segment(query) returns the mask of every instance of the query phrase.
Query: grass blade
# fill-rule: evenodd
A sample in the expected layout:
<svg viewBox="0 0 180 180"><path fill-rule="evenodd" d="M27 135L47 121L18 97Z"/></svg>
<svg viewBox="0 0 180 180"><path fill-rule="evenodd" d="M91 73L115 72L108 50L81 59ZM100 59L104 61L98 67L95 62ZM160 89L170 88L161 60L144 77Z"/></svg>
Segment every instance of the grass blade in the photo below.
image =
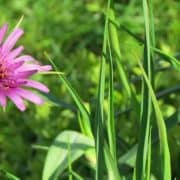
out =
<svg viewBox="0 0 180 180"><path fill-rule="evenodd" d="M118 164L114 163L114 159L111 154L111 152L110 152L108 147L106 143L105 146L104 152L105 156L105 160L108 171L108 179L111 180L120 180L121 178L118 171L117 165Z"/></svg>
<svg viewBox="0 0 180 180"><path fill-rule="evenodd" d="M137 154L136 163L136 179L138 180L142 180L147 179L150 168L150 159L148 158L148 154L151 150L150 151L151 146L149 146L150 141L149 136L150 138L150 127L151 119L152 107L151 98L148 86L143 82L142 93L142 98L143 98L141 106L141 123L139 141ZM153 43L151 42L152 36L151 28L149 14L148 4L147 0L143 0L144 24L145 22L145 36L144 55L144 68L150 81L151 84L152 82L152 71L153 73L152 67L152 63L151 48L150 48Z"/></svg>
<svg viewBox="0 0 180 180"><path fill-rule="evenodd" d="M115 179L120 179L120 177L117 166L117 162L116 143L116 137L114 113L114 103L113 92L114 90L113 85L114 87L113 78L113 62L111 48L109 40L109 36L107 41L108 51L109 56L107 59L109 66L109 78L108 87L109 91L108 96L108 117L106 125L108 137L109 146L106 145L105 148L105 161L108 172L108 179L112 180Z"/></svg>
<svg viewBox="0 0 180 180"><path fill-rule="evenodd" d="M119 77L124 89L124 94L126 94L128 98L131 98L131 89L130 84L128 80L128 78L125 72L124 68L122 64L122 60L121 56L119 40L117 29L116 26L111 22L115 22L115 15L113 9L110 9L109 14L110 23L109 24L110 40L113 52L115 53L115 59L117 66L117 68L119 73Z"/></svg>
<svg viewBox="0 0 180 180"><path fill-rule="evenodd" d="M98 92L98 96L96 109L95 122L95 133L96 151L97 165L95 179L97 180L102 179L105 166L104 159L104 154L102 153L104 150L104 137L103 132L104 120L103 109L104 95L105 77L105 71L106 61L104 55L106 56L107 43L108 27L108 13L110 6L110 0L108 0L106 15L105 21L104 34L103 44L102 51L102 58L100 66L99 81Z"/></svg>
<svg viewBox="0 0 180 180"><path fill-rule="evenodd" d="M109 39L108 37L108 42L109 56L108 60L109 66L109 80L108 87L109 91L108 96L108 106L109 104L108 111L108 116L107 125L108 137L110 149L111 154L115 162L117 162L116 153L116 140L115 127L114 110L113 90L114 91L113 85L114 87L113 78L113 65L111 49Z"/></svg>
<svg viewBox="0 0 180 180"><path fill-rule="evenodd" d="M8 171L1 169L0 170L0 177L1 179L14 180L20 180L20 178L11 173L8 172Z"/></svg>
<svg viewBox="0 0 180 180"><path fill-rule="evenodd" d="M137 150L137 144L135 145L127 152L119 158L118 163L121 164L125 164L131 167L134 167L135 165L136 156ZM167 129L168 130L169 130L173 127L179 123L180 123L180 118L178 117L179 115L179 111L176 111L175 113L170 116L170 117L165 120L166 125ZM156 132L156 128L153 132L152 130L152 145L155 145L158 141L158 134Z"/></svg>
<svg viewBox="0 0 180 180"><path fill-rule="evenodd" d="M139 65L143 74L143 76L148 87L151 95L152 101L154 107L157 123L159 136L160 144L160 148L161 166L161 170L162 180L170 180L171 178L171 168L170 155L168 143L166 128L164 120L160 109L154 92L150 82L141 64L139 62Z"/></svg>
<svg viewBox="0 0 180 180"><path fill-rule="evenodd" d="M92 137L92 133L90 121L90 116L86 108L83 103L83 102L76 91L75 90L71 85L70 83L62 73L57 73L58 76L63 83L66 87L69 93L70 93L76 104L79 109L80 112L83 118L82 122L84 129L82 129L82 132L86 135L90 137ZM59 72L57 67L51 59L47 53L45 53L45 55L49 61L50 61L54 68L56 72Z"/></svg>

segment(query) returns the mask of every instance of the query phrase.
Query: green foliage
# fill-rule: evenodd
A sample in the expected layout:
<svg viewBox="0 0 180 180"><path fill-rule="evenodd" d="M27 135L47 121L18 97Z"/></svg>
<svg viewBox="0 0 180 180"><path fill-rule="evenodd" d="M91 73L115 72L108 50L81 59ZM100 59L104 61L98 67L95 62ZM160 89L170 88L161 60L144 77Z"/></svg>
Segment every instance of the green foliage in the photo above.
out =
<svg viewBox="0 0 180 180"><path fill-rule="evenodd" d="M43 172L45 180L54 173L62 179L94 179L95 173L97 178L114 180L121 178L132 179L134 172L141 170L137 169L136 156L138 152L140 158L139 163L144 161L143 170L149 178L161 179L163 173L170 173L168 155L169 151L171 158L172 178L180 179L179 167L180 149L179 141L180 137L179 120L179 105L180 99L178 95L179 87L179 47L180 38L179 12L180 2L155 0L149 7L149 14L143 13L142 2L134 0L128 1L112 1L107 11L107 0L76 0L53 0L49 1L43 0L34 1L30 0L12 1L0 0L0 9L1 15L0 24L9 23L10 29L14 28L21 16L25 16L20 26L25 30L25 34L19 43L25 45L25 53L31 54L44 64L48 64L50 59L56 65L52 73L38 75L33 78L44 82L50 89L50 94L46 95L42 94L47 102L42 106L36 106L27 102L28 109L23 113L19 112L10 102L6 110L0 109L0 179L17 179L40 180ZM145 124L146 130L141 125L140 110L144 115L144 123L151 109L155 109L150 118L152 123ZM146 73L137 65L137 59L144 62L148 59L153 59L152 69L143 63ZM56 136L61 143L65 143L64 149L55 147L53 142ZM147 94L141 92L141 76L144 77L144 88ZM136 145L140 143L140 147L145 148L144 154L145 160ZM149 97L151 105L144 106ZM144 18L146 31L144 33Z"/></svg>

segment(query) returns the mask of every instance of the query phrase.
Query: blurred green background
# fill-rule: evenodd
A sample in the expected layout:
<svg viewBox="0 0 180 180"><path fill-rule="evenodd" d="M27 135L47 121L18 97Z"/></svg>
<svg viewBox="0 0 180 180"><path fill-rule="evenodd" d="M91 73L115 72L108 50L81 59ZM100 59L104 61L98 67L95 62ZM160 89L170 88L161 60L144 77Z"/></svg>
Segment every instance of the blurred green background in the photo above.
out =
<svg viewBox="0 0 180 180"><path fill-rule="evenodd" d="M102 46L104 19L103 15L106 4L106 0L52 0L48 1L44 0L0 0L0 26L7 22L12 30L22 15L24 15L24 19L21 25L25 32L25 34L18 44L22 44L26 47L24 52L32 55L44 64L49 64L44 52L48 53L59 68L67 77L87 105L94 109L98 82L99 63ZM76 108L71 98L63 84L59 82L58 78L54 75L39 75L35 78L49 86L51 92L49 95L54 102L47 101L43 106L38 106L28 103L28 108L24 113L20 112L9 102L8 106L5 112L0 108L0 169L8 170L23 179L36 180L41 179L42 170L46 155L46 151L33 148L34 144L45 145L50 145L52 141L58 133L65 129L79 130ZM155 0L154 5L155 25L157 46L169 54L179 56L180 48L179 44L180 40L180 4L178 0ZM137 142L138 132L138 115L134 112L120 113L130 107L122 95L119 83L115 78L115 83L116 91L114 92L117 117L118 139L120 154L124 153L133 145ZM133 0L115 0L115 6L117 17L117 21L139 36L143 38L144 30L141 2ZM140 72L136 66L133 57L133 53L137 53L138 56L142 57L142 47L129 35L120 28L119 33L123 62L130 79L135 82L134 86L138 95L140 92L140 82L136 79ZM178 72L169 67L168 63L157 61L154 67L166 69L157 73L155 81L156 88L156 92L176 86L179 82ZM180 178L180 174L178 170L180 166L180 128L177 124L169 132L169 140L172 159L173 175ZM167 95L159 100L165 118L169 117L177 110L180 99L176 91ZM77 171L83 176L88 177L91 172L81 158L75 166Z"/></svg>

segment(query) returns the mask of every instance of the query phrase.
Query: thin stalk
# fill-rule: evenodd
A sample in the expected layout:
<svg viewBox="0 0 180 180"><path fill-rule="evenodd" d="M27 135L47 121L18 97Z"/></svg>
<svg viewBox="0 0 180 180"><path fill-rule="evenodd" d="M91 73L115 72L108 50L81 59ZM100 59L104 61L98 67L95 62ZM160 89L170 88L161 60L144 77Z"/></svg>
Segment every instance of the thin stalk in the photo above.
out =
<svg viewBox="0 0 180 180"><path fill-rule="evenodd" d="M165 122L164 120L160 109L154 92L150 82L141 64L139 62L139 65L143 74L144 78L145 81L149 89L151 95L154 108L157 124L159 138L160 148L160 153L161 169L160 167L161 179L164 180L171 180L171 165L170 154L168 142L167 133Z"/></svg>
<svg viewBox="0 0 180 180"><path fill-rule="evenodd" d="M143 180L148 179L148 172L151 170L146 167L150 168L148 155L148 151L150 151L151 146L149 146L150 141L149 136L150 138L150 124L151 118L152 104L149 89L145 82L143 82L142 91L142 97L143 99L141 105L141 119L140 132L138 148L136 162L136 179L139 180ZM150 47L151 47L150 33L151 29L150 28L149 11L148 7L147 0L143 0L143 11L144 15L145 31L145 36L144 55L144 61L143 63L145 71L151 83L152 83L152 66L151 51Z"/></svg>
<svg viewBox="0 0 180 180"><path fill-rule="evenodd" d="M99 82L98 93L98 97L96 110L95 123L95 141L96 151L97 165L95 177L96 180L102 179L103 177L105 165L104 160L104 152L103 154L104 148L104 137L103 132L104 120L103 109L104 95L105 77L105 71L106 61L104 55L106 55L107 44L108 26L108 13L110 6L110 0L108 0L106 17L105 21L104 34L103 44L102 51L102 58L100 66Z"/></svg>
<svg viewBox="0 0 180 180"><path fill-rule="evenodd" d="M124 89L124 94L126 94L129 99L130 99L132 95L131 93L131 89L129 81L124 69L123 65L122 64L122 56L121 56L119 40L117 27L111 22L115 22L115 15L113 9L110 9L109 16L110 20L111 20L109 24L109 30L110 36L110 40L113 51L115 54L115 62L116 62L119 75L120 80Z"/></svg>
<svg viewBox="0 0 180 180"><path fill-rule="evenodd" d="M107 124L108 138L110 150L112 157L116 165L117 165L117 161L116 144L115 124L114 113L114 102L113 93L114 89L113 74L113 65L111 49L109 39L108 37L108 42L109 56L108 60L109 64L109 86L108 103L109 107L108 108L108 117Z"/></svg>

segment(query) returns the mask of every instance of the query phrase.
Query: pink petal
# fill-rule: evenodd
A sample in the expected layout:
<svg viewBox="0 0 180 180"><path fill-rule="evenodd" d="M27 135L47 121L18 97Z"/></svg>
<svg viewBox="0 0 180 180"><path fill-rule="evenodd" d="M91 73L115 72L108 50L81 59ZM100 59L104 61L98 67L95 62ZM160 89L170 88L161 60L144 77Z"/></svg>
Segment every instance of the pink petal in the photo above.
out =
<svg viewBox="0 0 180 180"><path fill-rule="evenodd" d="M16 76L18 78L27 78L31 76L37 72L37 70L28 70L30 71L26 71L16 72L18 73L13 75Z"/></svg>
<svg viewBox="0 0 180 180"><path fill-rule="evenodd" d="M39 72L44 71L48 71L52 69L52 66L50 65L46 65L44 66L39 66L38 69Z"/></svg>
<svg viewBox="0 0 180 180"><path fill-rule="evenodd" d="M5 107L7 102L6 101L6 97L1 91L0 93L0 102L1 106Z"/></svg>
<svg viewBox="0 0 180 180"><path fill-rule="evenodd" d="M6 24L4 25L2 25L4 26L0 28L0 44L1 44L4 37L7 31L8 27L8 25Z"/></svg>
<svg viewBox="0 0 180 180"><path fill-rule="evenodd" d="M38 95L37 95L33 93L30 91L18 88L17 90L17 94L25 99L26 99L36 104L40 104L39 105L43 103L42 97L41 99Z"/></svg>
<svg viewBox="0 0 180 180"><path fill-rule="evenodd" d="M19 71L24 70L22 71L36 70L39 72L42 72L51 70L51 66L49 65L42 66L37 64L24 64L19 70Z"/></svg>
<svg viewBox="0 0 180 180"><path fill-rule="evenodd" d="M24 111L26 108L24 103L21 97L14 92L12 91L10 92L8 92L7 95L17 107L19 109L22 111Z"/></svg>
<svg viewBox="0 0 180 180"><path fill-rule="evenodd" d="M23 46L19 46L19 47L10 52L6 58L8 59L6 60L11 60L15 58L16 57L21 54L24 49L24 47Z"/></svg>
<svg viewBox="0 0 180 180"><path fill-rule="evenodd" d="M24 61L24 62L29 61L35 61L35 60L32 56L28 55L25 55L21 56L17 58L14 59L15 62Z"/></svg>
<svg viewBox="0 0 180 180"><path fill-rule="evenodd" d="M49 89L43 84L36 81L31 80L27 80L25 86L34 88L46 93L50 92L49 91Z"/></svg>
<svg viewBox="0 0 180 180"><path fill-rule="evenodd" d="M7 54L14 46L19 38L23 35L23 30L18 28L14 30L8 37L4 43L2 47L2 49L3 53Z"/></svg>
<svg viewBox="0 0 180 180"><path fill-rule="evenodd" d="M9 68L14 71L18 68L22 66L24 62L22 60L21 62L17 62L9 64L7 65L10 66ZM14 73L14 72L13 71L13 73Z"/></svg>

